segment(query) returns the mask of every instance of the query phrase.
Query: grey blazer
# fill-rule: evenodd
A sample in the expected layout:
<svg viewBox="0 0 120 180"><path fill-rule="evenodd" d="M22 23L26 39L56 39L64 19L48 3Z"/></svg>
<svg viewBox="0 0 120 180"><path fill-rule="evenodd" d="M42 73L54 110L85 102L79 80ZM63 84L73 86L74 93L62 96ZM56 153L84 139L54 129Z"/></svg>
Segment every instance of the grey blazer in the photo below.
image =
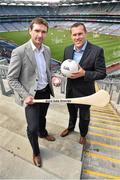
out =
<svg viewBox="0 0 120 180"><path fill-rule="evenodd" d="M38 74L37 66L35 58L31 45L30 41L28 41L28 42L18 47L12 51L12 53L10 63L8 69L8 75L7 79L10 86L14 91L15 95L15 99L16 101L19 105L23 105L24 100L27 96L31 95L34 96L37 88ZM46 63L46 71L48 79L48 83L50 87L51 95L54 96L54 95L51 78L52 75L50 69L50 61L51 55L49 47L48 47L43 44L44 50L44 55Z"/></svg>

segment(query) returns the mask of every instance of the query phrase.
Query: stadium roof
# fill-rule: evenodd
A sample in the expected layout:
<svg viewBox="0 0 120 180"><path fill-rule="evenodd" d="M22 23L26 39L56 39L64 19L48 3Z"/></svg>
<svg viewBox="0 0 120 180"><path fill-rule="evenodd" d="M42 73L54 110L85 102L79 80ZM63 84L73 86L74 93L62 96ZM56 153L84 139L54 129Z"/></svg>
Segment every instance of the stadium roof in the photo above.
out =
<svg viewBox="0 0 120 180"><path fill-rule="evenodd" d="M35 4L39 4L44 5L42 4L49 3L47 4L51 3L49 4L53 3L51 4L55 3L59 3L61 1L59 0L0 0L0 5L27 5L31 4L31 5Z"/></svg>
<svg viewBox="0 0 120 180"><path fill-rule="evenodd" d="M48 2L49 3L60 2L60 0L0 0L0 4L2 2L7 2L5 3L9 2L7 3L16 2L22 2L20 1L25 2L35 2L33 1L38 2Z"/></svg>
<svg viewBox="0 0 120 180"><path fill-rule="evenodd" d="M120 2L119 0L0 0L0 5L23 5L28 6L32 5L36 6L45 5L53 4L64 5L75 5L90 4L94 4L105 3L109 3Z"/></svg>
<svg viewBox="0 0 120 180"><path fill-rule="evenodd" d="M81 4L79 5L86 4L94 4L107 3L111 3L109 2L113 3L116 2L120 2L120 0L61 0L60 2L68 4L73 3L77 5Z"/></svg>

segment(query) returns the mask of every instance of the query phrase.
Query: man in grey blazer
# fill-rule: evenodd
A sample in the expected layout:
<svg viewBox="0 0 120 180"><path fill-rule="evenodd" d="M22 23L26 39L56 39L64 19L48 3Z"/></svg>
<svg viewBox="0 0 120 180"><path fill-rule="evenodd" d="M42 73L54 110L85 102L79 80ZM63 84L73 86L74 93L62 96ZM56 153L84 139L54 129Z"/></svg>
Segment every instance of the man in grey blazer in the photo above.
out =
<svg viewBox="0 0 120 180"><path fill-rule="evenodd" d="M55 139L54 137L49 135L46 129L46 116L49 104L40 103L36 104L33 103L33 99L46 99L50 98L50 93L53 97L54 95L52 84L56 86L59 85L59 80L56 84L56 77L52 76L50 68L50 63L51 53L49 47L43 44L43 42L47 34L48 30L48 23L42 18L38 17L34 19L30 22L29 33L31 38L28 42L20 46L13 50L8 71L8 82L11 88L14 90L16 102L20 105L25 105L25 111L27 123L27 134L31 145L33 150L33 161L36 166L41 167L42 161L41 163L40 151L38 141L38 136L45 139L49 141L54 141Z"/></svg>
<svg viewBox="0 0 120 180"><path fill-rule="evenodd" d="M84 97L92 94L95 93L95 80L97 80L105 78L106 74L106 69L105 65L104 52L102 48L94 45L89 42L86 38L87 34L86 26L82 23L76 23L71 26L70 32L71 30L71 38L73 42L73 44L65 48L64 55L64 60L68 59L72 59L78 63L79 68L78 72L74 73L73 73L71 77L67 79L66 96L68 98ZM81 144L85 144L86 142L86 137L90 120L90 106L86 105L82 105L68 104L69 117L69 121L68 128L63 131L60 135L62 136L60 137L64 137L68 135L74 130L77 118L78 112L79 109L79 120L80 138L79 143Z"/></svg>

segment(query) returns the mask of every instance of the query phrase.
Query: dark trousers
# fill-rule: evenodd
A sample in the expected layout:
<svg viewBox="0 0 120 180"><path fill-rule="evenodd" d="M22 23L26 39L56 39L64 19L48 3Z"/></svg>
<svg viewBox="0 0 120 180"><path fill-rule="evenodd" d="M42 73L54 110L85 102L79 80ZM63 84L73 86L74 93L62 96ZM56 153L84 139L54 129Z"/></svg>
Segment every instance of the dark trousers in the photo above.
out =
<svg viewBox="0 0 120 180"><path fill-rule="evenodd" d="M46 116L49 105L48 103L35 103L37 104L29 105L25 108L25 112L27 123L27 132L28 138L32 147L33 151L33 154L37 156L40 152L38 141L38 132L41 137L44 137L48 135L48 133L46 129ZM48 85L46 88L42 90L38 90L36 93L34 98L37 99L49 99L50 97L50 93Z"/></svg>
<svg viewBox="0 0 120 180"><path fill-rule="evenodd" d="M82 137L85 137L88 131L88 128L90 120L90 107L87 107L85 108L81 106L81 108L79 105L71 104L67 104L68 109L69 113L69 122L68 129L70 130L74 130L76 123L78 114L79 112L79 125L80 133Z"/></svg>

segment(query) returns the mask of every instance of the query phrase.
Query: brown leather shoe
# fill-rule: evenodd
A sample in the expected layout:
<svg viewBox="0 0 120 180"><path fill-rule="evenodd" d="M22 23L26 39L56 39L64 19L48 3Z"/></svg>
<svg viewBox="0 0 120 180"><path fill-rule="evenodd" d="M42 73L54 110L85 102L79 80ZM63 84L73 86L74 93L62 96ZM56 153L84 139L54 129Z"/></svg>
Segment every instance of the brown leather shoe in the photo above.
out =
<svg viewBox="0 0 120 180"><path fill-rule="evenodd" d="M70 134L73 130L66 129L59 135L62 137L64 137Z"/></svg>
<svg viewBox="0 0 120 180"><path fill-rule="evenodd" d="M81 135L79 142L80 144L85 145L86 143L86 137L82 137Z"/></svg>
<svg viewBox="0 0 120 180"><path fill-rule="evenodd" d="M55 137L51 136L52 135L48 135L44 137L43 138L49 141L55 141L56 140Z"/></svg>
<svg viewBox="0 0 120 180"><path fill-rule="evenodd" d="M37 156L33 155L33 162L35 166L40 167L42 166L42 162L41 157L40 155Z"/></svg>

